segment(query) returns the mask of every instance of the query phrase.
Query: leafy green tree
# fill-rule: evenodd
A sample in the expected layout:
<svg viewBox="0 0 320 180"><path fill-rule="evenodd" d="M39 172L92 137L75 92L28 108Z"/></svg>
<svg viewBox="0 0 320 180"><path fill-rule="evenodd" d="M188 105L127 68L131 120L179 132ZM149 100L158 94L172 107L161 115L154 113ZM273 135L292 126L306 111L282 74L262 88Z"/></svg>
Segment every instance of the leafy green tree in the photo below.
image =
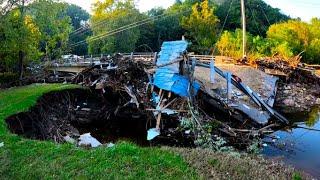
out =
<svg viewBox="0 0 320 180"><path fill-rule="evenodd" d="M91 20L91 24L93 36L86 39L89 45L89 53L95 54L96 53L103 53L126 52L130 52L134 51L137 42L140 36L140 32L139 27L130 28L128 25L137 22L142 19L139 12L136 8L133 0L128 0L122 1L118 0L105 0L96 2L93 6L93 14Z"/></svg>
<svg viewBox="0 0 320 180"><path fill-rule="evenodd" d="M214 46L214 42L216 41L216 31L219 20L214 14L214 8L209 6L209 4L208 0L204 0L204 1L200 3L201 4L197 3L192 7L192 12L190 16L188 17L184 17L182 20L182 27L186 29L188 33L187 32L188 37L192 37L194 40L194 44L198 48L194 48L197 52L207 53L212 51L212 47Z"/></svg>
<svg viewBox="0 0 320 180"><path fill-rule="evenodd" d="M310 35L311 33L310 42L308 47L306 50L306 57L307 61L311 63L315 63L320 64L320 19L318 18L314 18L310 21L312 22L309 24Z"/></svg>
<svg viewBox="0 0 320 180"><path fill-rule="evenodd" d="M1 12L0 17L0 38L1 42L0 47L0 64L5 67L5 71L11 71L18 70L19 74L20 81L23 77L24 65L30 60L31 60L40 54L37 50L38 43L38 39L40 34L38 28L34 24L32 17L26 15L26 4L31 1L23 0L5 0L0 2Z"/></svg>
<svg viewBox="0 0 320 180"><path fill-rule="evenodd" d="M144 39L150 39L151 41L147 41L148 43L147 45L155 51L160 51L161 46L163 42L163 41L167 41L180 40L186 31L181 27L180 23L183 16L183 12L185 12L184 6L182 8L181 4L174 4L174 5L168 8L169 9L155 8L150 10L147 14L150 18L154 18L155 20L148 25L149 27L149 32L147 32L141 31L141 38Z"/></svg>
<svg viewBox="0 0 320 180"><path fill-rule="evenodd" d="M288 20L289 17L281 13L279 9L273 8L262 0L245 0L246 19L247 29L251 34L256 35L265 36L269 26L272 24ZM221 1L216 3L220 4L217 9L217 15L222 22L227 16L227 20L224 29L233 31L234 30L241 27L241 12L240 1L224 0L226 1ZM231 3L231 8L230 5ZM229 9L230 6L230 10Z"/></svg>
<svg viewBox="0 0 320 180"><path fill-rule="evenodd" d="M66 4L53 1L54 0L37 0L29 5L29 14L33 17L34 21L41 32L40 49L45 55L45 59L50 60L61 56L67 49L69 34L72 29L70 17L65 15L66 13Z"/></svg>
<svg viewBox="0 0 320 180"><path fill-rule="evenodd" d="M242 56L242 34L241 30L238 29L234 32L228 31L224 31L220 38L216 44L216 46L220 54L220 55L225 56L237 58L241 58Z"/></svg>
<svg viewBox="0 0 320 180"><path fill-rule="evenodd" d="M241 59L242 57L242 30L238 29L237 28L234 32L230 31L224 31L224 32L216 44L216 46L218 50L220 55L232 57L236 59ZM259 36L253 36L252 34L248 33L246 34L247 40L247 49L246 49L249 60L251 62L255 61L257 58L265 56L270 56L271 54L271 47L272 47L274 43L268 39L262 37L258 35Z"/></svg>
<svg viewBox="0 0 320 180"><path fill-rule="evenodd" d="M307 52L312 39L312 34L309 27L310 26L308 23L300 21L301 20L289 20L289 21L281 23L274 24L270 26L268 31L267 34L268 39L269 39L274 42L274 46L271 48L272 52L272 53L277 54L287 59L289 59L298 54L303 53L303 59L307 61L307 57L305 52Z"/></svg>
<svg viewBox="0 0 320 180"><path fill-rule="evenodd" d="M78 6L73 4L68 4L67 6L66 15L70 17L73 29L73 34L72 32L69 36L69 44L74 44L78 42L85 41L88 36L92 35L91 29L87 27L87 21L88 21L90 17L89 13L85 11L85 10ZM88 52L88 48L86 43L79 45L75 47L71 47L71 53L73 54L82 55L86 55Z"/></svg>
<svg viewBox="0 0 320 180"><path fill-rule="evenodd" d="M35 24L31 16L27 15L22 17L20 9L14 9L9 12L4 17L0 19L0 63L5 67L5 71L10 72L15 71L19 71L20 78L22 78L23 72L23 68L26 64L39 58L41 54L38 48L40 37L40 32L38 28Z"/></svg>

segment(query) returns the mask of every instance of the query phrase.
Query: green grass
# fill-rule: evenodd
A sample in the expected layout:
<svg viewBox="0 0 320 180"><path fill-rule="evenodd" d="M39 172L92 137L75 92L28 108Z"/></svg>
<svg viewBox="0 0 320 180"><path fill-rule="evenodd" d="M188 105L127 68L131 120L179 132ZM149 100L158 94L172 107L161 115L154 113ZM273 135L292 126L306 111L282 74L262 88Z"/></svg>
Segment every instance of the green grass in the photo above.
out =
<svg viewBox="0 0 320 180"><path fill-rule="evenodd" d="M180 156L175 153L158 148L142 148L132 144L123 142L118 144L112 148L101 147L88 150L68 144L56 144L52 142L39 141L26 139L10 133L4 122L5 118L16 113L28 110L31 106L35 104L38 97L47 92L71 88L78 88L74 85L49 84L45 85L33 85L22 87L9 89L0 91L0 142L4 142L4 146L0 148L0 179L68 179L72 178L89 179L186 179L199 179L196 171L187 164Z"/></svg>

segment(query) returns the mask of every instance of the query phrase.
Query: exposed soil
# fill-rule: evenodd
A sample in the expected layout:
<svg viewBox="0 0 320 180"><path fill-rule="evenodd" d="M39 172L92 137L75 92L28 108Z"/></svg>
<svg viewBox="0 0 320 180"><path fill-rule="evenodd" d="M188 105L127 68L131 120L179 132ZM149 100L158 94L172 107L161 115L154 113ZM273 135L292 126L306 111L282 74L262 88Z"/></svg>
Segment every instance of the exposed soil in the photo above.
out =
<svg viewBox="0 0 320 180"><path fill-rule="evenodd" d="M257 62L259 69L265 71L265 69L270 69L280 71L287 76L280 76L280 80L278 84L278 87L276 99L275 106L278 110L284 113L295 113L309 111L315 106L320 106L320 78L316 70L304 64L299 64L298 67L293 67L289 65L287 61L276 59L271 59L261 60Z"/></svg>
<svg viewBox="0 0 320 180"><path fill-rule="evenodd" d="M135 105L129 104L123 107L118 106L120 101L130 100L127 94L120 94L107 89L104 95L97 90L81 89L75 89L71 90L65 90L57 92L51 92L44 95L38 100L36 105L31 108L28 112L23 112L7 118L6 121L11 132L28 138L42 140L52 140L56 142L65 142L64 137L69 136L76 139L82 134L89 133L102 143L115 142L119 140L128 140L143 146L147 146L151 144L158 144L180 146L194 146L192 138L176 132L171 129L178 127L177 121L169 121L164 118L163 125L167 129L160 136L150 143L147 139L147 130L151 127L155 126L154 121L150 121L150 112L138 109Z"/></svg>

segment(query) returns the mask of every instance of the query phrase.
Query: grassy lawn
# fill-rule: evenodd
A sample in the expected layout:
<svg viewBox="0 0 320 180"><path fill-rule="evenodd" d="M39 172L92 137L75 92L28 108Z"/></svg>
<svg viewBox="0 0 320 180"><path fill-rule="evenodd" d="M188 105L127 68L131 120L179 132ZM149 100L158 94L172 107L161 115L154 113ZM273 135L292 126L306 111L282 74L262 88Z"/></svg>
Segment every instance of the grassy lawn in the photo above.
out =
<svg viewBox="0 0 320 180"><path fill-rule="evenodd" d="M187 162L183 160L181 156L171 151L158 148L142 148L129 143L118 143L115 147L111 148L99 147L101 148L87 150L67 144L56 144L52 142L48 142L25 139L9 132L4 121L5 118L19 112L28 110L28 108L36 103L37 98L46 92L71 88L78 88L74 85L48 84L44 85L33 85L22 87L9 89L0 91L0 143L4 141L4 146L0 148L0 179L67 179L71 178L92 179L175 179L198 179L199 177L195 170L189 166Z"/></svg>
<svg viewBox="0 0 320 180"><path fill-rule="evenodd" d="M10 133L4 121L6 117L22 111L27 111L27 109L36 103L38 97L47 92L73 88L81 88L75 85L49 84L35 84L29 86L0 90L0 143L4 141L4 146L0 148L0 179L68 179L72 178L89 179L192 179L282 179L302 179L312 179L307 175L301 174L294 169L283 166L281 163L267 161L260 157L242 154L238 157L228 153L220 153L202 149L173 148L167 147L158 148L154 147L146 148L139 147L133 144L124 142L117 143L113 148L100 147L95 149L87 149L76 147L70 144L57 144L53 142L26 139Z"/></svg>

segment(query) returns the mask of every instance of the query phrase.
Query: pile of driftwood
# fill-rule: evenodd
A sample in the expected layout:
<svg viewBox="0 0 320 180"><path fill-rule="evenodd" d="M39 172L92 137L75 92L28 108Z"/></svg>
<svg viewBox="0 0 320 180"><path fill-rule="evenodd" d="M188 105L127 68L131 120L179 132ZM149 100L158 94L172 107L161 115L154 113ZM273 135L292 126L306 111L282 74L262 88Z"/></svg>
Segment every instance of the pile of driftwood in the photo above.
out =
<svg viewBox="0 0 320 180"><path fill-rule="evenodd" d="M290 65L288 61L280 58L265 58L257 61L256 60L256 65L257 63L259 69L260 69L268 74L274 75L276 76L285 77L285 79L281 79L286 81L287 82L296 82L309 84L308 83L314 84L315 83L320 85L320 80L319 76L316 75L315 71L320 69L320 67L316 65L309 65L304 63L300 63L295 66Z"/></svg>
<svg viewBox="0 0 320 180"><path fill-rule="evenodd" d="M241 148L246 147L255 139L271 133L280 126L287 123L286 119L270 107L261 97L242 82L240 78L230 73L223 71L211 64L199 64L195 58L190 58L185 51L188 42L179 41L177 42L165 42L158 59L150 61L117 55L103 59L97 64L93 64L75 76L67 76L72 83L87 87L96 95L90 103L90 97L84 97L66 94L45 98L36 105L28 114L19 115L9 118L19 120L6 122L21 122L11 125L11 130L20 134L34 134L29 136L39 139L52 139L58 142L63 141L65 136L79 135L78 131L87 126L107 126L106 130L115 127L126 127L126 131L136 131L137 126L131 123L139 124L143 122L145 140L165 142L163 144L188 145L195 146L195 145L213 148L225 143L220 142L222 137L226 140L226 144ZM229 96L225 97L213 96L194 76L196 66L209 68L211 72L215 72L227 80L227 94L232 94L232 86L242 92L243 96L247 96L255 107L253 108L243 105L237 108L241 103L236 104L229 100ZM248 112L255 109L258 115L262 115L268 119L263 123L256 122L253 116L248 116ZM61 103L55 102L51 106L47 99L63 99ZM120 132L118 128L113 133ZM54 78L51 73L50 78ZM103 139L98 139L103 142Z"/></svg>
<svg viewBox="0 0 320 180"><path fill-rule="evenodd" d="M320 68L318 65L310 65L302 63L295 66L291 66L288 62L279 58L265 58L257 61L259 68L269 74L274 75L280 77L280 81L278 85L275 107L281 111L287 113L293 113L310 111L314 106L319 106L320 102L320 96L319 92L320 86L320 78L318 73Z"/></svg>
<svg viewBox="0 0 320 180"><path fill-rule="evenodd" d="M121 97L117 98L117 102L112 102L114 107L114 114L121 114L123 109L128 106L133 107L141 113L147 118L146 131L151 134L147 138L154 141L166 139L166 140L179 139L192 139L198 142L200 138L206 144L211 141L215 141L218 137L222 137L226 138L227 142L238 147L244 147L251 143L253 139L273 132L273 129L281 124L274 120L262 125L257 123L239 111L229 108L223 100L215 98L209 95L201 88L195 97L183 97L169 91L166 91L155 86L151 82L152 76L156 69L160 67L152 62L140 61L118 56L111 61L106 61L102 64L93 66L80 73L73 79L73 83L79 84L89 87L93 90L102 95L101 101L113 101L112 95L116 95ZM190 61L186 55L184 58L176 62L185 62Z"/></svg>

